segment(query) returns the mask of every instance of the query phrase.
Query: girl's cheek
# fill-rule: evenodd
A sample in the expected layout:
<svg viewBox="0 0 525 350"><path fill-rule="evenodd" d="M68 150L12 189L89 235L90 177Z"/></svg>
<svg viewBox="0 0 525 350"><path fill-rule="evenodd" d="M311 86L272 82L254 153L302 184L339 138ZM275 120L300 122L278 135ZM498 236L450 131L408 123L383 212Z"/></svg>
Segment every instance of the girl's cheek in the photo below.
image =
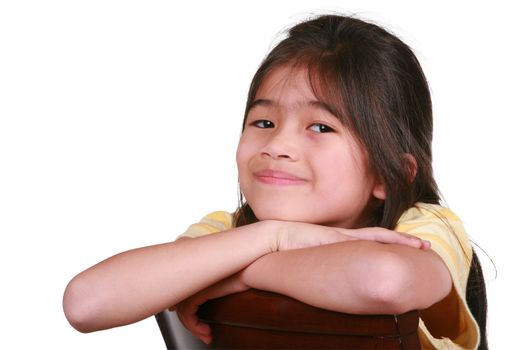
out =
<svg viewBox="0 0 525 350"><path fill-rule="evenodd" d="M241 137L237 150L237 159L243 159L245 160L258 154L261 148L264 143L264 139L261 135L257 135L255 132L245 131Z"/></svg>

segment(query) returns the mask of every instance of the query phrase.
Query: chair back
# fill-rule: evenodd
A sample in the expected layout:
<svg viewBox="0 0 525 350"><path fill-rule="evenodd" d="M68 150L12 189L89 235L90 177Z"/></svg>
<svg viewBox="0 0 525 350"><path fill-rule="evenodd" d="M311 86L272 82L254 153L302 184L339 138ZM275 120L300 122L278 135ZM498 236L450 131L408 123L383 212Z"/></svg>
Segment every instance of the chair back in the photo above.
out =
<svg viewBox="0 0 525 350"><path fill-rule="evenodd" d="M253 289L244 292L230 295L209 301L201 306L198 313L200 319L210 324L214 340L209 347L194 339L191 335L178 329L171 346L166 342L168 349L393 349L420 349L417 333L419 318L418 310L399 315L358 315L335 312L314 307L283 295ZM175 327L182 327L180 323Z"/></svg>

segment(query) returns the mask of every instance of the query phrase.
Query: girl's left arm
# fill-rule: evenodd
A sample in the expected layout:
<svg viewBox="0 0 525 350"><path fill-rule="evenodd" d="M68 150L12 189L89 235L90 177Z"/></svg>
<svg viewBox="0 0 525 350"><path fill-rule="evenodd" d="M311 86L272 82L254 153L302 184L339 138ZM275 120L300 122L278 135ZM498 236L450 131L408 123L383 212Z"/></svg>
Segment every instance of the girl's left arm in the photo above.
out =
<svg viewBox="0 0 525 350"><path fill-rule="evenodd" d="M373 241L357 240L308 248L277 252L261 257L241 272L241 279L249 287L285 294L308 304L335 311L360 314L399 314L415 309L425 309L446 297L452 289L451 276L446 266L439 256L431 250L426 251L399 244L385 244Z"/></svg>

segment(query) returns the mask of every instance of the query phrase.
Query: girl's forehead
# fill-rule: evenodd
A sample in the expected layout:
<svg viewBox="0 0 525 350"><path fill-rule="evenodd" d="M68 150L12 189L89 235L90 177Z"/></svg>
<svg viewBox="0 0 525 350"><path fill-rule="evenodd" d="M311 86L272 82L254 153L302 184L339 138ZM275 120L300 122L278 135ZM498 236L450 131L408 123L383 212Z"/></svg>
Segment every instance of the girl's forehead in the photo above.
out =
<svg viewBox="0 0 525 350"><path fill-rule="evenodd" d="M255 99L272 99L274 100L289 97L292 95L296 97L302 96L306 100L318 101L312 88L307 68L288 65L276 67L266 74L261 83L255 95Z"/></svg>
<svg viewBox="0 0 525 350"><path fill-rule="evenodd" d="M289 63L276 66L266 73L256 91L254 98L249 107L250 110L253 106L264 104L268 105L273 104L279 104L286 105L290 108L307 106L325 109L335 116L342 122L346 122L342 119L340 94L336 91L337 89L328 77L321 71L304 63Z"/></svg>

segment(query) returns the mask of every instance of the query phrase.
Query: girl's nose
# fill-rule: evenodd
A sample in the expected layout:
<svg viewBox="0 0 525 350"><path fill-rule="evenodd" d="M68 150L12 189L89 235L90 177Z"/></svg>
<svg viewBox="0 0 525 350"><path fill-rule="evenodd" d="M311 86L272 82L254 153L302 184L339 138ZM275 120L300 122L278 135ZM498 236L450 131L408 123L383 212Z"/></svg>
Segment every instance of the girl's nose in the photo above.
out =
<svg viewBox="0 0 525 350"><path fill-rule="evenodd" d="M285 133L281 131L274 134L268 141L261 151L261 155L275 160L285 160L294 161L298 160L298 147L297 140L289 133Z"/></svg>

